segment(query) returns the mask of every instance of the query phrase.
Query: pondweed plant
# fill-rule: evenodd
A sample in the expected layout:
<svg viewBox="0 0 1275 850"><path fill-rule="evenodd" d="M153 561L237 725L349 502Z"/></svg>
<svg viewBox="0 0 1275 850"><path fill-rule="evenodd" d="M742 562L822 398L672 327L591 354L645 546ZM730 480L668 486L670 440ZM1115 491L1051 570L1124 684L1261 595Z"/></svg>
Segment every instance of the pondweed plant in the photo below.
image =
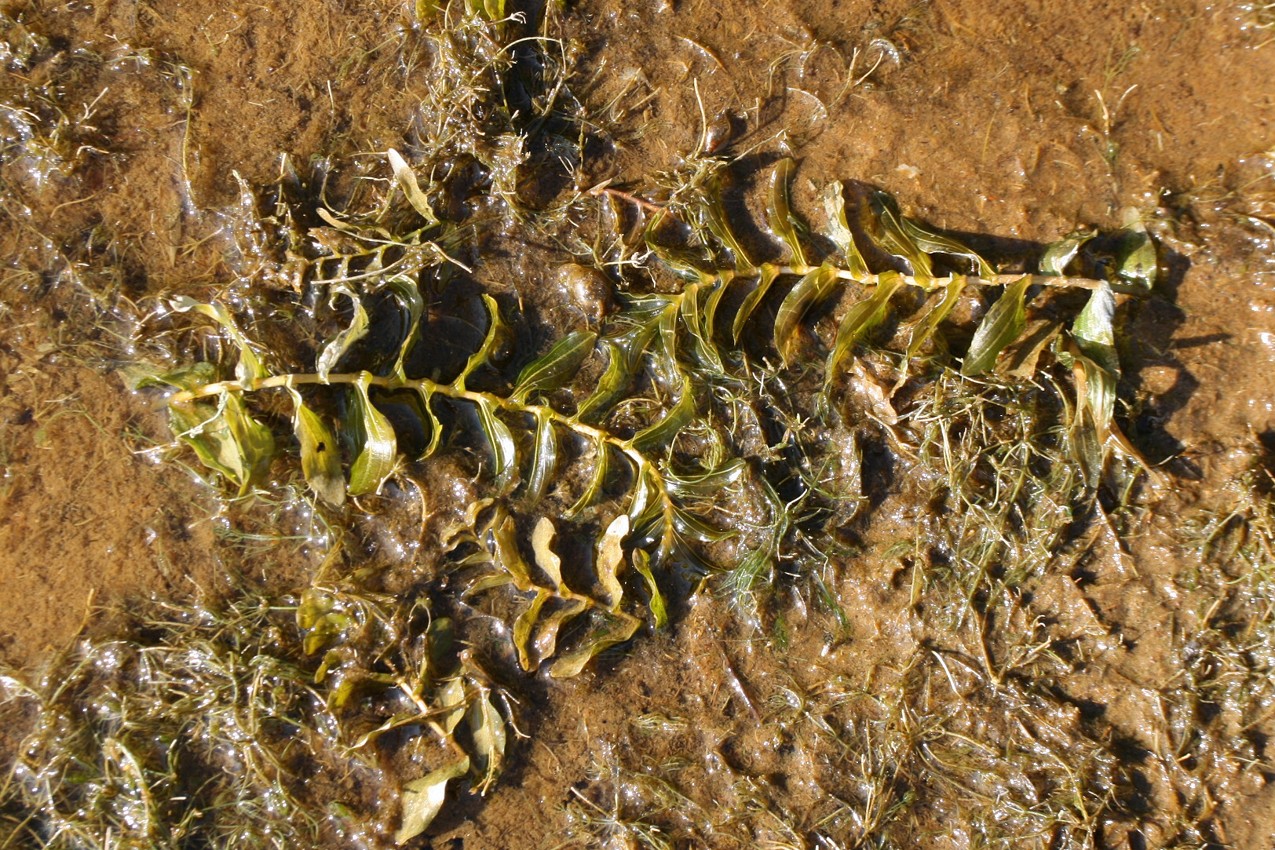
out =
<svg viewBox="0 0 1275 850"><path fill-rule="evenodd" d="M792 207L793 160L779 160L764 207L774 243L750 244L726 201L727 161L695 155L649 212L637 241L606 234L623 251L622 276L609 274L606 252L580 274L605 289L597 316L532 349L529 322L505 292L480 285L475 272L500 268L483 251L527 223L538 233L573 226L570 212L635 198L600 186L539 217L519 200L531 137L548 123L563 86L524 87L526 112L511 106L503 80L514 59L499 35L500 3L478 3L430 37L440 89L406 156L389 150L384 185L321 171L309 186L286 161L269 215L245 184L236 239L244 274L219 299L168 298L168 313L211 320L220 356L148 377L168 388L173 435L244 502L298 474L334 529L416 482L415 470L460 457L488 489L452 509L462 517L433 548L448 555L401 598L377 595L358 580L318 580L296 600L275 605L254 597L141 623L126 640L78 645L39 682L5 679L8 697L39 715L0 806L30 814L13 831L55 846L295 846L334 836L355 844L412 841L439 815L450 789L490 790L500 774L512 715L488 653L471 644L466 614L489 605L521 673L573 678L606 650L676 618L689 582L706 575L734 593L754 620L767 579L832 553L833 526L867 516L858 428L880 429L897 453L938 459L951 510L963 517L935 539L979 624L1016 579L998 566L1019 545L1035 559L1059 542L1068 509L1099 485L1110 450L1133 451L1116 426L1118 295L1146 293L1155 281L1156 249L1138 226L1111 236L1080 233L1047 248L1033 273L1002 273L961 241L908 218L883 191L854 199L836 182L823 193L825 226L815 230ZM873 783L877 769L899 770L887 740L865 731L864 792L839 815L873 836L897 816L908 793ZM1035 659L982 640L985 677L996 683ZM1051 416L1037 418L1030 394L1049 395ZM455 329L478 321L471 347ZM422 21L442 12L421 2ZM821 598L838 605L820 578Z"/></svg>
<svg viewBox="0 0 1275 850"><path fill-rule="evenodd" d="M455 255L465 232L435 211L440 188L422 182L399 152L388 152L391 192L372 215L316 209L325 225L310 231L311 256L301 256L294 309L334 310L343 319L315 349L309 369L290 366L293 355L254 337L229 303L174 299L171 308L212 318L231 353L226 366L201 363L152 379L178 388L169 401L174 434L242 496L266 485L284 454L298 453L300 471L318 501L334 511L392 486L401 471L477 439L491 491L468 507L468 520L444 541L466 598L501 594L512 648L523 671L573 677L602 651L633 638L645 620L662 627L669 619L671 580L720 571L745 592L793 547L792 534L818 539L819 451L791 423L833 421L853 414L840 393L865 378L856 361L865 348L894 367L894 385L868 385L872 417L893 434L899 451L937 452L947 459L948 486L964 523L944 544L958 573L973 570L967 602L990 598L1008 581L997 565L1018 545L1045 558L1066 528L1072 498L1097 486L1111 448L1133 452L1113 420L1118 380L1116 294L1145 293L1155 280L1155 247L1139 227L1108 238L1080 233L1046 249L1035 273L1001 274L973 250L900 214L892 197L876 191L854 207L836 182L824 194L827 234L817 238L790 205L791 160L779 161L769 195L768 222L788 257L764 262L738 238L721 195L722 163L700 162L681 191L649 218L643 238L650 260L682 282L670 292L629 283L602 325L569 331L507 379L505 365L522 359L507 314L492 294L478 292L486 324L480 345L460 364L437 358L439 320L429 299L468 270ZM506 722L482 686L432 675L401 681L380 679L410 697L434 729L456 747L457 758L408 785L401 837L424 828L439 809L447 782L471 772L479 790L494 782ZM1012 408L1015 392L1038 393L1070 382L1073 389L1052 426L1038 430L1029 415L1006 418L1027 430L1016 436L978 425L991 391ZM308 652L345 633L353 616L314 590L301 608ZM566 571L554 541L565 525L592 542L588 568ZM959 356L950 319L961 304L982 314ZM994 655L984 639L981 648L992 680L1030 659ZM450 736L462 714L479 718L468 754ZM973 418L946 409L943 385L977 412ZM768 382L807 384L804 392L751 394ZM1040 479L1041 461L1066 483ZM1084 303L1040 295L1081 292ZM1057 497L1052 511L1021 512ZM790 423L786 434L765 434L777 422ZM826 342L817 338L829 315L833 323ZM325 659L319 679L340 669Z"/></svg>

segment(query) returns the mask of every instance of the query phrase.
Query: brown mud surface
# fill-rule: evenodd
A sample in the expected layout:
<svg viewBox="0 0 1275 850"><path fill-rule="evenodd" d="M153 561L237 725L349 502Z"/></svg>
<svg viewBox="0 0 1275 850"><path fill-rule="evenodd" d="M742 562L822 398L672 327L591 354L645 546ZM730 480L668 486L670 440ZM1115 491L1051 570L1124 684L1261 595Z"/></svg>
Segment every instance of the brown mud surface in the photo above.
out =
<svg viewBox="0 0 1275 850"><path fill-rule="evenodd" d="M571 64L571 93L611 142L587 149L572 178L581 191L603 183L646 198L694 151L731 157L746 221L768 170L784 154L799 161L793 203L810 212L832 179L887 189L910 214L999 256L1023 256L1082 227L1116 229L1133 208L1159 243L1162 276L1153 295L1126 308L1121 423L1165 481L1104 498L1072 542L1001 609L991 605L973 643L953 592L927 597L917 530L928 527L926 494L876 432L865 474L872 515L853 519L837 553L811 576L782 576L760 616L742 615L712 582L671 601L672 619L567 681L539 677L510 686L516 723L504 774L486 796L459 794L420 841L437 848L659 847L962 847L1259 848L1275 845L1275 613L1275 551L1248 556L1266 509L1249 501L1275 460L1275 17L1261 2L1054 2L778 0L764 4L583 0L553 17ZM308 0L275 5L5 2L0 18L0 257L0 659L33 671L82 633L109 634L115 617L98 611L147 598L184 602L244 582L295 594L322 560L288 509L235 512L199 476L193 455L172 452L161 399L132 389L128 367L146 358L172 367L174 325L158 299L230 291L253 272L240 188L273 185L284 153L295 163L346 163L381 181L384 150L409 148L430 120L431 66L409 3ZM440 537L475 496L470 451L457 471L413 470L434 494L423 526L410 498L352 522L364 565L402 570L442 557ZM475 270L475 284L520 304L534 325L524 336L556 334L580 320L560 299L554 270L572 257L546 243L497 246L501 257ZM549 180L524 191L549 197L567 187Z"/></svg>

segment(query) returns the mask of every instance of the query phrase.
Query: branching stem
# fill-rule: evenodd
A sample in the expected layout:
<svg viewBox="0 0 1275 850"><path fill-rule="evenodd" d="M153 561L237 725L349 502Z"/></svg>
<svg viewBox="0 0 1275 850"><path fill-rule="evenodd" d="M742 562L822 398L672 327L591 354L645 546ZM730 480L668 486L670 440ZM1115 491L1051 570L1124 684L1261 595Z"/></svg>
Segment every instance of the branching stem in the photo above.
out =
<svg viewBox="0 0 1275 850"><path fill-rule="evenodd" d="M665 531L661 546L666 549L673 541L675 508L666 480L656 462L634 446L632 438L624 439L547 406L520 402L493 393L471 390L452 384L438 383L427 378L405 379L393 375L368 377L365 372L329 374L325 377L314 373L292 373L265 377L247 381L229 380L211 383L195 389L178 392L170 398L170 403L177 404L228 393L247 393L276 388L293 388L305 385L356 385L366 380L368 386L379 387L388 391L413 390L428 398L435 394L476 404L486 403L513 413L529 416L543 415L558 425L593 441L600 448L608 444L621 452L633 465L638 487L644 470L650 475L661 500Z"/></svg>

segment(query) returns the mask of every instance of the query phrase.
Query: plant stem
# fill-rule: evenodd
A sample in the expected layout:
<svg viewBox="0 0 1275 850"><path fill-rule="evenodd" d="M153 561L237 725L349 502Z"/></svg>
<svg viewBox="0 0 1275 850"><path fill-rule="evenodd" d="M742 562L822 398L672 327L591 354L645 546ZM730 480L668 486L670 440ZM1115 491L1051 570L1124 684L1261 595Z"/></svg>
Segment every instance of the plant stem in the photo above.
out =
<svg viewBox="0 0 1275 850"><path fill-rule="evenodd" d="M197 389L178 392L170 398L170 404L179 404L224 393L247 393L276 388L292 388L305 385L355 385L366 379L368 386L379 387L388 391L413 390L427 397L436 394L477 404L486 403L514 413L531 416L541 413L560 426L592 440L601 449L606 445L612 446L626 456L633 465L639 486L643 469L649 471L660 495L665 530L661 546L666 549L674 533L674 504L664 477L656 463L633 445L632 439L623 439L545 405L523 403L499 395L436 382L427 378L404 379L394 375L368 377L366 372L329 374L325 377L314 373L292 373L265 377L247 381L229 380L207 384Z"/></svg>

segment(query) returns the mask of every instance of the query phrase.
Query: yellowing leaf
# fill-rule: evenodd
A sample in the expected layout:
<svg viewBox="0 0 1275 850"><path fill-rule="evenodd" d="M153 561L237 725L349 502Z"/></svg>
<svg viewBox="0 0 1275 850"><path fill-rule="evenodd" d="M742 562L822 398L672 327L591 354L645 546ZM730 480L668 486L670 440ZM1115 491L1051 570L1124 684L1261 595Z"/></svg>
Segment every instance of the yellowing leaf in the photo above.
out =
<svg viewBox="0 0 1275 850"><path fill-rule="evenodd" d="M476 788L480 794L485 794L499 774L503 761L506 744L506 737L504 720L491 701L489 692L485 688L478 699L472 703L467 713L470 730L474 744L476 768L483 776Z"/></svg>
<svg viewBox="0 0 1275 850"><path fill-rule="evenodd" d="M556 531L552 520L547 517L542 517L537 523L533 531L532 542L533 551L536 563L547 576L559 593L569 592L563 582L561 571L561 560L552 550L551 545L556 535Z"/></svg>
<svg viewBox="0 0 1275 850"><path fill-rule="evenodd" d="M337 509L344 503L346 496L346 484L341 468L337 439L321 417L304 404L299 394L295 390L291 390L294 400L294 429L300 449L302 472L309 487L322 501Z"/></svg>
<svg viewBox="0 0 1275 850"><path fill-rule="evenodd" d="M368 391L372 378L371 373L363 372L355 384L354 407L361 433L361 446L350 471L349 493L356 496L379 491L385 481L394 471L397 450L395 433L387 418L375 408L369 399Z"/></svg>
<svg viewBox="0 0 1275 850"><path fill-rule="evenodd" d="M415 175L403 157L395 149L389 149L386 154L396 182L411 205L429 225L437 224L438 220L425 194L420 188Z"/></svg>
<svg viewBox="0 0 1275 850"><path fill-rule="evenodd" d="M629 640L641 625L641 621L637 618L621 612L615 612L604 616L601 626L592 632L578 648L561 656L550 668L549 673L553 678L569 678L579 674L587 663L600 653L611 647Z"/></svg>
<svg viewBox="0 0 1275 850"><path fill-rule="evenodd" d="M343 295L351 300L353 309L350 325L337 334L322 350L317 359L316 372L325 383L330 372L349 349L369 332L369 319L360 297L352 291L344 287L336 287L332 293L330 303L334 304L338 295Z"/></svg>
<svg viewBox="0 0 1275 850"><path fill-rule="evenodd" d="M423 777L407 782L402 789L401 799L402 811L399 829L395 832L394 840L396 844L402 845L424 832L440 811L445 800L447 782L466 774L470 767L470 759L466 756Z"/></svg>
<svg viewBox="0 0 1275 850"><path fill-rule="evenodd" d="M624 566L624 553L623 542L629 531L629 517L622 513L609 524L597 546L596 567L599 583L607 599L607 604L614 610L618 606L623 596L623 588L617 577Z"/></svg>

